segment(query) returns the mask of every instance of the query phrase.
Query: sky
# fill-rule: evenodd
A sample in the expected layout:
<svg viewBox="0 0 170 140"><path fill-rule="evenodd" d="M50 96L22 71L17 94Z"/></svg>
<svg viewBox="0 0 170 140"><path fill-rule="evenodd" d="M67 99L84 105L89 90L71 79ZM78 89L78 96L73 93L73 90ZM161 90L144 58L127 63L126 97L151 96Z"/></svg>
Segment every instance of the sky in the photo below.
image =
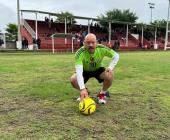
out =
<svg viewBox="0 0 170 140"><path fill-rule="evenodd" d="M20 8L23 10L36 10L49 12L58 13L62 11L67 11L72 13L73 15L78 16L92 17L95 18L100 15L106 13L106 11L114 9L122 9L120 10L130 9L130 11L135 13L138 17L138 21L136 22L140 22L149 23L151 19L151 11L148 4L149 2L154 3L155 3L155 7L153 10L153 20L162 19L167 19L168 5L168 0L83 0L31 0L20 0ZM0 31L4 31L8 23L17 23L17 0L0 0ZM33 14L23 14L24 18L35 19L35 15ZM42 19L45 15L38 15L38 19Z"/></svg>

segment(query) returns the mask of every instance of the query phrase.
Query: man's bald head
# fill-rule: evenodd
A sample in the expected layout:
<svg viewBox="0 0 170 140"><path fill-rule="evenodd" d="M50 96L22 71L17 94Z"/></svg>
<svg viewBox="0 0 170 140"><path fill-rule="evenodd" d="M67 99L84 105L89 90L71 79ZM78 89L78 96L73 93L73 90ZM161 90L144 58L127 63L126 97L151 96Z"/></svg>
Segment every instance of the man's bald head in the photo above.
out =
<svg viewBox="0 0 170 140"><path fill-rule="evenodd" d="M90 33L86 35L84 42L85 47L90 53L94 53L95 51L97 41L96 36L95 34Z"/></svg>
<svg viewBox="0 0 170 140"><path fill-rule="evenodd" d="M92 33L90 33L86 35L85 40L85 41L88 40L92 40L96 41L96 35Z"/></svg>

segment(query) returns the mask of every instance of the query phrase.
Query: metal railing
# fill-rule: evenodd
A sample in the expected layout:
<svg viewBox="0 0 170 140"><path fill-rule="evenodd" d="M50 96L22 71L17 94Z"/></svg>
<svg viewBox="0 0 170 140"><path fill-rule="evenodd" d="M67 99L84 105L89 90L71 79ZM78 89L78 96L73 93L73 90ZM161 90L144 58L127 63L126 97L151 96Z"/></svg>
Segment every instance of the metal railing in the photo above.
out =
<svg viewBox="0 0 170 140"><path fill-rule="evenodd" d="M36 36L36 33L35 32L27 22L23 19L21 20L21 24L25 27L32 37L33 38L37 37Z"/></svg>

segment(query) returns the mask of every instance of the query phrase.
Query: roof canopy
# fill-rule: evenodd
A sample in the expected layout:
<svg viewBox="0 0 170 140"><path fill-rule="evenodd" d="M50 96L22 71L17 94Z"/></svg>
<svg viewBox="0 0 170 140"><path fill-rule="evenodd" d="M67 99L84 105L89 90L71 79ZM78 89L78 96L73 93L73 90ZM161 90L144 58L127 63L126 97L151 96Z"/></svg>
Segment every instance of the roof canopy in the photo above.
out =
<svg viewBox="0 0 170 140"><path fill-rule="evenodd" d="M114 20L104 20L96 18L86 17L76 16L72 16L76 19L82 19L86 20L99 21L112 22L110 23L124 24L141 26L145 26L158 27L158 26L144 24L140 23L136 23L126 22ZM34 13L47 14L53 16L58 16L62 14L56 13L42 11L32 10L20 10L21 12ZM163 28L167 28L165 27L160 27Z"/></svg>

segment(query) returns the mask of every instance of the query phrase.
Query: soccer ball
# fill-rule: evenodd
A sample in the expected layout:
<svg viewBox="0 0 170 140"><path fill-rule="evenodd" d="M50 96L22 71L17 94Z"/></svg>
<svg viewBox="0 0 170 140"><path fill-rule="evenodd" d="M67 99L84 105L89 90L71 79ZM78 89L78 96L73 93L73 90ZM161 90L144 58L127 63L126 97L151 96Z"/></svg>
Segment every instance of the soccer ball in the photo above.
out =
<svg viewBox="0 0 170 140"><path fill-rule="evenodd" d="M91 98L85 98L84 100L79 103L79 109L82 114L89 115L95 112L96 108L96 104L94 100Z"/></svg>

